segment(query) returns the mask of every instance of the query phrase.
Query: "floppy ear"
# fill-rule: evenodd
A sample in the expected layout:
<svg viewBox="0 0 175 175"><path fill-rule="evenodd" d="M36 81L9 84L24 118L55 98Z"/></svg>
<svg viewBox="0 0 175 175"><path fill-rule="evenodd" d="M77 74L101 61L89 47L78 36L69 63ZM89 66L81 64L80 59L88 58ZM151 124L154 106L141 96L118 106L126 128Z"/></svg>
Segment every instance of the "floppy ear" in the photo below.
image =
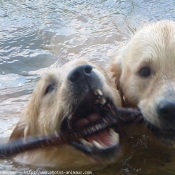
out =
<svg viewBox="0 0 175 175"><path fill-rule="evenodd" d="M10 140L24 137L24 133L26 128L26 126L23 122L19 121L16 126L14 130L13 131L10 136Z"/></svg>
<svg viewBox="0 0 175 175"><path fill-rule="evenodd" d="M24 111L21 118L17 124L10 137L10 140L19 138L24 137L24 138L30 135L32 135L36 134L38 129L37 120L38 115L41 102L42 95L41 91L42 92L43 85L42 81L38 81L38 82L34 90Z"/></svg>
<svg viewBox="0 0 175 175"><path fill-rule="evenodd" d="M118 87L120 83L121 82L119 82L122 71L122 60L121 51L119 51L111 60L110 67L110 71L112 79L114 79L117 89L119 90L118 88L120 87Z"/></svg>
<svg viewBox="0 0 175 175"><path fill-rule="evenodd" d="M30 99L27 106L26 107L23 113L21 118L18 123L17 123L15 128L11 134L10 139L15 139L19 138L24 137L24 138L32 134L35 134L37 126L36 128L35 126L38 114L39 102L39 98L37 99L38 96L36 95L35 91L34 91L31 98Z"/></svg>
<svg viewBox="0 0 175 175"><path fill-rule="evenodd" d="M29 136L30 135L35 134L36 130L36 127L30 124L30 122L29 122L31 118L30 116L27 116L28 118L30 117L30 119L26 119L25 117L21 118L20 120L16 125L16 126L10 136L10 140L20 138L25 138Z"/></svg>

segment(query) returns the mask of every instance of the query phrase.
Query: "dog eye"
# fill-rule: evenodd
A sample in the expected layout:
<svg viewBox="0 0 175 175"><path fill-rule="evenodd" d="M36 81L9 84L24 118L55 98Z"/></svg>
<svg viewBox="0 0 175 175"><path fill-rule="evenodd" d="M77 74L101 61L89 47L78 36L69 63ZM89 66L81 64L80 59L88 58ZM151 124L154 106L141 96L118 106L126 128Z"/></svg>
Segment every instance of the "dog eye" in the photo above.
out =
<svg viewBox="0 0 175 175"><path fill-rule="evenodd" d="M45 91L45 96L48 92L49 93L54 90L55 86L55 84L51 84L49 85L48 85Z"/></svg>
<svg viewBox="0 0 175 175"><path fill-rule="evenodd" d="M147 77L151 75L151 69L148 67L144 67L139 70L139 75L143 77Z"/></svg>

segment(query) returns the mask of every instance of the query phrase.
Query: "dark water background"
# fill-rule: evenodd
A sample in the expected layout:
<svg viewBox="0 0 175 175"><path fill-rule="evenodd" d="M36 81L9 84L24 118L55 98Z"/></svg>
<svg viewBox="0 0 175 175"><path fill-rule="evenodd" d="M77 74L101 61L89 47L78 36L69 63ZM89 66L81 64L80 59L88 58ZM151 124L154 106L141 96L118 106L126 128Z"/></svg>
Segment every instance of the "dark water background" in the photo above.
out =
<svg viewBox="0 0 175 175"><path fill-rule="evenodd" d="M55 64L60 65L70 60L82 57L94 60L105 66L107 65L110 58L115 52L135 31L148 22L158 21L164 19L168 19L175 20L175 0L164 0L1 0L0 3L0 137L6 139L10 134L14 125L18 120L21 112L26 103L40 73L48 67ZM172 159L162 163L162 157L167 156L163 153L158 151L159 149L144 153L148 145L145 146L143 140L144 134L136 143L140 146L140 151L134 160L132 160L132 154L127 155L119 162L117 166L112 166L92 174L103 174L107 175L114 174L131 175L158 174L160 175L175 174L175 161ZM11 160L2 160L0 163L0 170L11 170L20 171L29 170L33 167L18 165ZM151 157L152 153L157 151L157 157ZM150 164L144 164L145 158L148 163L150 160ZM155 161L151 161L155 158Z"/></svg>

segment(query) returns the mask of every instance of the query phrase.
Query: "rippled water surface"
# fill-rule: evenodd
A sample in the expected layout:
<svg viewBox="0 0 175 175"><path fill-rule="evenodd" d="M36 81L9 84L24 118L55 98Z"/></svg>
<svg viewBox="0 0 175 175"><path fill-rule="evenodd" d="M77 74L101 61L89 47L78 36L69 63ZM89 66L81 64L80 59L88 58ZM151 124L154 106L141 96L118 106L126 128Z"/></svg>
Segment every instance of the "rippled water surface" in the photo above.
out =
<svg viewBox="0 0 175 175"><path fill-rule="evenodd" d="M18 120L21 112L25 105L39 76L44 69L55 64L60 65L70 60L82 57L96 61L103 65L108 65L108 61L113 54L129 37L132 33L146 23L163 19L175 19L175 0L170 0L166 1L162 0L157 1L155 0L1 0L0 3L0 135L2 142L10 135L14 125ZM167 156L171 153L162 153L158 151L159 149L146 152L148 145L144 145L144 135L142 135L135 146L140 148L135 159L132 159L132 153L129 153L115 165L113 165L102 170L93 172L95 174L103 174L107 175L112 174L132 175L141 174L158 174L160 175L175 174L175 161ZM28 166L17 165L11 160L2 160L0 163L0 170L27 170L32 168ZM156 157L152 157L152 153L157 151Z"/></svg>

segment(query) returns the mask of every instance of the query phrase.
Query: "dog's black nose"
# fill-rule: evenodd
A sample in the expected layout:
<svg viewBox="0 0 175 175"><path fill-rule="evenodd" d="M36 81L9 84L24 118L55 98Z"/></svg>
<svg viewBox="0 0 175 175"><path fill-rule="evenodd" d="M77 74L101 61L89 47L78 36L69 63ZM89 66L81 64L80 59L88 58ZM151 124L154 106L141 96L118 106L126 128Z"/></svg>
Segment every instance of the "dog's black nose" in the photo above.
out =
<svg viewBox="0 0 175 175"><path fill-rule="evenodd" d="M157 109L158 115L164 119L165 120L171 122L175 121L175 100L164 100L160 102Z"/></svg>
<svg viewBox="0 0 175 175"><path fill-rule="evenodd" d="M91 76L91 74L93 67L89 65L82 65L77 67L69 73L68 78L71 82L75 82L80 79L83 78L88 77L86 76Z"/></svg>

